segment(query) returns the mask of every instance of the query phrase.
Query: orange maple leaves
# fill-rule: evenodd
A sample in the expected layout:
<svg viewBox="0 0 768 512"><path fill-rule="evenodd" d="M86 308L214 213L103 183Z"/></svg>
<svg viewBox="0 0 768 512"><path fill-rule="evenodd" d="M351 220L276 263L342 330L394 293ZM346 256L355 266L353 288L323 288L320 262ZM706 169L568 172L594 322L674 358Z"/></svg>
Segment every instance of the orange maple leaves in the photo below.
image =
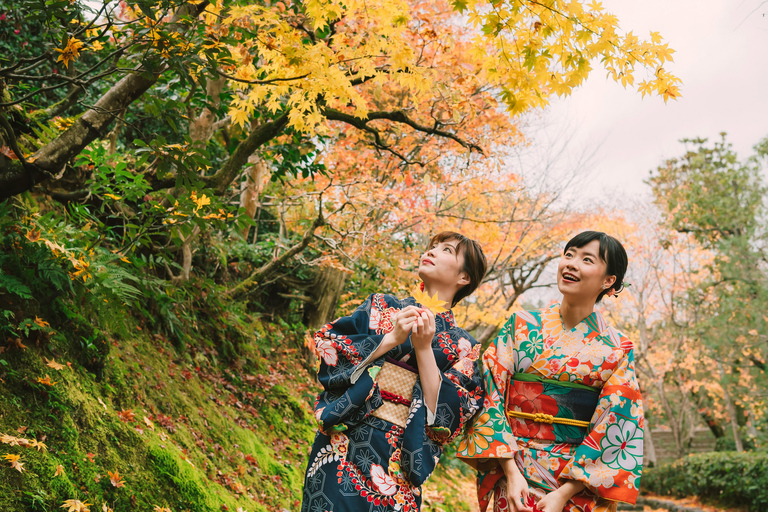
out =
<svg viewBox="0 0 768 512"><path fill-rule="evenodd" d="M120 488L125 486L125 483L117 470L114 473L109 471L107 471L108 475L109 475L111 484L116 488Z"/></svg>

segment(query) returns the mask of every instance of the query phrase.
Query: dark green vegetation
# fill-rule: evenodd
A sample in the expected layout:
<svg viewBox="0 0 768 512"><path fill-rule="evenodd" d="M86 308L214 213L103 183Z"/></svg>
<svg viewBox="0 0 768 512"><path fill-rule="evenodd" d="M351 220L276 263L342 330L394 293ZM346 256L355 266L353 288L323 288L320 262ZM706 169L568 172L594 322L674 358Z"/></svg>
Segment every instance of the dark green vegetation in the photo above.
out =
<svg viewBox="0 0 768 512"><path fill-rule="evenodd" d="M3 339L0 358L0 433L5 434L0 454L20 455L21 473L4 460L0 466L0 510L57 511L65 500L78 499L101 511L103 503L115 510L152 510L154 506L197 511L294 509L299 498L305 458L314 433L310 407L316 392L308 371L299 361L303 359L303 333L262 321L259 314L223 308L206 284L190 283L190 290L177 289L173 298L160 305L163 295L122 268L130 266L120 260L97 263L63 247L67 240L61 232L41 233L30 217L20 218L21 210L5 208L0 226L0 308ZM18 439L42 442L48 449L19 445ZM187 293L200 295L200 301L189 301Z"/></svg>
<svg viewBox="0 0 768 512"><path fill-rule="evenodd" d="M729 507L743 507L752 512L768 510L768 455L760 452L737 453L733 452L716 452L690 455L673 463L646 470L642 478L642 489L661 495L670 495L678 497L697 496L707 501Z"/></svg>

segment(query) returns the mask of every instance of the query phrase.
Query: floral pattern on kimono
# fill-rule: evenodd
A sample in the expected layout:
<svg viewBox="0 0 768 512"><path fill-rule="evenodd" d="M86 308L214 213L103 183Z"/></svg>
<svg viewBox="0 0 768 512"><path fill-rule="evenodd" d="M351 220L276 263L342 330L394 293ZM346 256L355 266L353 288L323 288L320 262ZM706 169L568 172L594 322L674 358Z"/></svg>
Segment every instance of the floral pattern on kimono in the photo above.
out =
<svg viewBox="0 0 768 512"><path fill-rule="evenodd" d="M486 509L496 487L496 510L505 510L506 501L499 491L504 474L498 462L499 458L513 458L528 482L531 492L538 499L560 486L565 478L584 482L586 489L572 498L563 510L588 512L616 510L617 502L635 503L642 469L644 420L640 390L635 377L633 345L629 339L608 325L599 312L594 312L571 330L564 329L558 303L539 311L520 311L513 314L483 356L484 378L487 394L480 412L468 428L460 443L458 456L478 470L478 495L482 510ZM538 427L533 421L507 417L504 409L511 380L516 373L527 373L550 379L587 385L599 391L597 405L582 443L555 442L551 436L526 437L536 435L539 428L551 428L550 424ZM511 406L525 399L511 396Z"/></svg>
<svg viewBox="0 0 768 512"><path fill-rule="evenodd" d="M482 379L479 368L480 345L467 332L457 326L451 311L436 315L436 333L431 344L441 379L433 423L429 424L420 381L416 378L404 428L371 414L384 403L377 383L379 372L387 357L409 365L418 372L417 358L410 339L375 359L371 358L385 335L393 329L392 315L398 310L417 303L411 297L401 300L386 294L373 294L351 315L324 326L315 334L315 343L320 362L318 377L323 389L316 401L315 414L319 428L310 454L303 494L302 511L318 512L419 510L421 502L420 487L433 471L442 451L442 446L457 436L483 402Z"/></svg>

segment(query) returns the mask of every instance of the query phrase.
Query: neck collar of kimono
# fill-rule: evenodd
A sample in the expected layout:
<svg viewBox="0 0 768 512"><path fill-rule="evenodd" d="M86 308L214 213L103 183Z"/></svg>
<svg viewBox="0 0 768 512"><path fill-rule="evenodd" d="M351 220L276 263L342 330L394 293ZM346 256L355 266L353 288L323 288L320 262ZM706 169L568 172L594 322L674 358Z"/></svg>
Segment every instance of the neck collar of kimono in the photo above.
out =
<svg viewBox="0 0 768 512"><path fill-rule="evenodd" d="M445 312L439 313L435 316L442 318L448 323L451 328L456 327L456 323L455 318L452 312L452 310L446 310Z"/></svg>
<svg viewBox="0 0 768 512"><path fill-rule="evenodd" d="M590 330L595 331L598 335L602 335L606 333L609 326L601 314L597 311L594 311L573 328L574 329L583 323L584 323L588 326ZM560 318L562 327L562 318L560 315L560 303L555 303L549 308Z"/></svg>

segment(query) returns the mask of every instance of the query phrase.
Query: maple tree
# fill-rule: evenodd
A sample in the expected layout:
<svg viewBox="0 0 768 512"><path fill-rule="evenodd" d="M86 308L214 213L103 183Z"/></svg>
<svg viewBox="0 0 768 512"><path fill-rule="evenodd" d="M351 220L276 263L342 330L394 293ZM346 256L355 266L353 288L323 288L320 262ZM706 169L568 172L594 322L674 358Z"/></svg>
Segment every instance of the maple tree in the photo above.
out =
<svg viewBox="0 0 768 512"><path fill-rule="evenodd" d="M85 51L92 52L96 63L56 77L44 54L30 58L24 74L19 72L23 62L12 58L4 62L0 73L11 85L1 106L8 108L31 100L44 91L42 85L20 95L13 84L58 78L55 88L73 86L65 104L72 108L86 90L95 90L100 98L51 141L38 146L32 155L20 149L18 133L6 127L4 140L18 159L0 162L4 198L13 195L52 175L93 141L107 135L108 126L138 100L167 92L177 80L192 87L186 101L172 100L157 112L170 121L165 109L204 104L199 115L186 119L206 125L204 131L212 130L222 94L229 100L225 107L232 122L251 129L237 137L237 146L215 171L198 177L208 186L221 194L240 173L249 156L285 130L321 136L327 131L326 120L344 122L370 133L373 120L389 120L426 134L450 138L468 148L474 145L429 112L410 112L405 104L398 110L376 111L362 89L395 86L416 99L431 98L445 102L448 112L460 100L448 93L449 86L469 70L457 70L459 77L425 59L422 50L436 43L446 47L464 43L436 27L422 13L431 9L427 3L381 0L374 7L364 2L319 2L240 5L222 2L159 6L138 2L122 3L118 12L108 3L91 13L86 5L63 6L44 15L66 20L72 26L53 33L64 40L63 46L45 50L67 66L77 66ZM467 33L469 51L480 84L502 88L502 98L513 114L542 103L552 94L564 94L580 84L590 71L590 61L601 56L611 76L625 85L632 83L635 65L651 70L651 78L640 85L644 93L655 90L665 97L676 97L676 80L662 68L672 53L655 33L648 42L618 32L616 19L594 4L588 7L581 2L542 4L506 3L486 4L478 2L453 5L467 16L476 33ZM153 180L156 187L172 185L186 162L198 167L187 150L187 159L181 159ZM149 143L161 171L168 155L160 139ZM520 48L519 54L507 48L512 38ZM119 55L132 69L111 61ZM107 77L120 77L112 86L106 82ZM414 46L413 35L421 37L421 44Z"/></svg>

